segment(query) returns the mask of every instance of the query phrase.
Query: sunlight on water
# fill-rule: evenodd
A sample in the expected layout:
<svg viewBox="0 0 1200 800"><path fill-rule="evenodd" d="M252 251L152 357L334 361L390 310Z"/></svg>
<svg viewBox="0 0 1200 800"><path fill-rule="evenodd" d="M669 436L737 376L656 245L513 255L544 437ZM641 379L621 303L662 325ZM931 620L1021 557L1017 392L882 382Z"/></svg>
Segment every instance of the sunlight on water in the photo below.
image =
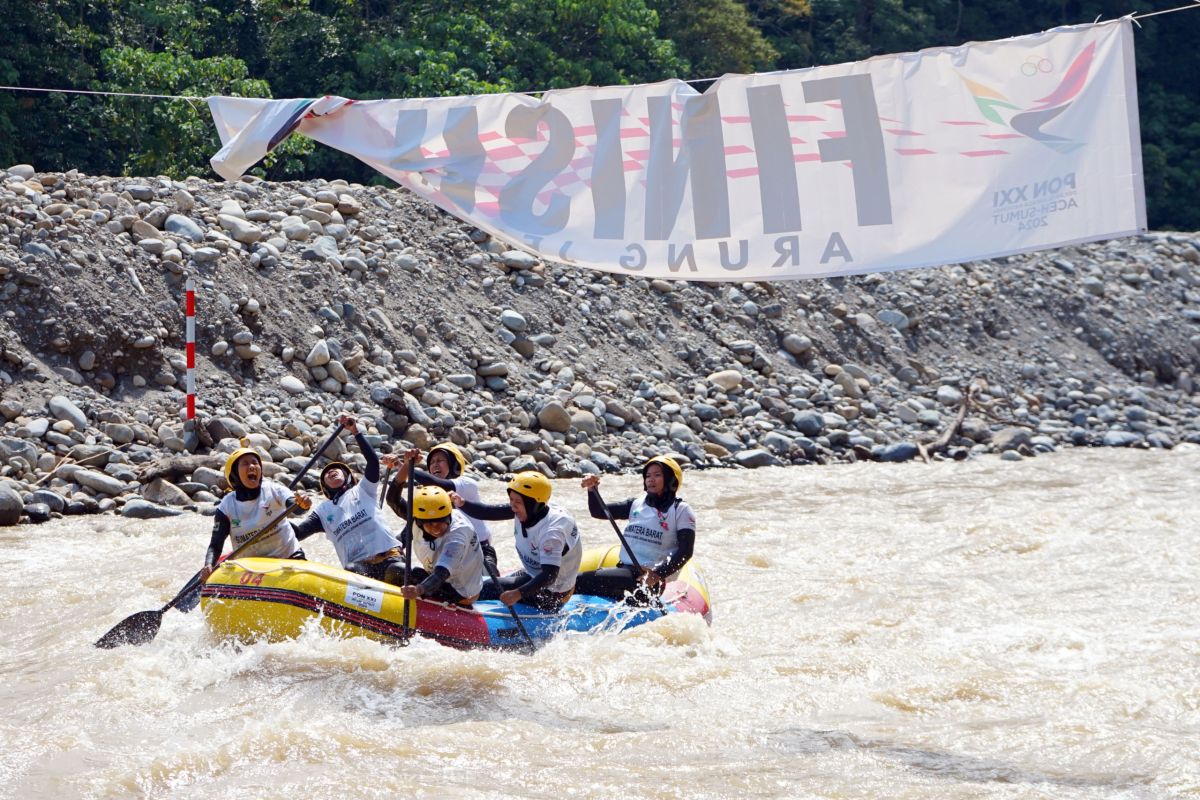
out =
<svg viewBox="0 0 1200 800"><path fill-rule="evenodd" d="M209 534L207 517L138 522L112 517L79 518L0 531L0 700L0 798L382 797L941 798L1146 798L1200 796L1200 644L1196 622L1200 601L1200 451L1168 452L1076 451L1024 461L851 466L687 473L684 492L700 516L697 552L715 601L713 626L694 616L671 616L622 633L566 634L533 655L455 651L425 640L404 648L325 635L315 626L292 642L240 644L213 638L200 614L166 613L160 634L148 645L98 651L91 642L131 612L161 607L197 569ZM609 545L614 537L605 522L585 518L586 500L576 481L557 481L554 498L577 514L588 546ZM603 489L611 501L636 490L636 477L605 477ZM508 534L496 530L502 565L516 565ZM333 561L333 550L324 540L306 548L314 559ZM501 483L485 485L485 498L501 497Z"/></svg>

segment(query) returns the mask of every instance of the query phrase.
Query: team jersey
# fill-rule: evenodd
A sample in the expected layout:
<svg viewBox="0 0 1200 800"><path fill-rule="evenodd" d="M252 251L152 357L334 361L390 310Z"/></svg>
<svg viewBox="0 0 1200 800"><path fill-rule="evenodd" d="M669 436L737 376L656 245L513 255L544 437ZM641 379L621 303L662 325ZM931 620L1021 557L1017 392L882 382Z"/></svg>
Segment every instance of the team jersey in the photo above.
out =
<svg viewBox="0 0 1200 800"><path fill-rule="evenodd" d="M291 490L273 481L263 480L258 498L240 502L232 492L224 496L218 504L218 510L229 519L233 550L239 548L256 533L280 515L293 495ZM269 534L256 542L241 555L262 557L287 558L301 548L290 520L284 520Z"/></svg>
<svg viewBox="0 0 1200 800"><path fill-rule="evenodd" d="M419 529L414 530L414 552L427 572L432 573L439 566L446 568L450 574L446 581L464 598L476 597L481 591L484 566L481 548L470 518L456 510L451 513L450 526L446 533L432 541L420 534Z"/></svg>
<svg viewBox="0 0 1200 800"><path fill-rule="evenodd" d="M559 572L554 582L546 588L555 592L568 592L574 589L582 558L582 548L576 523L568 512L558 506L551 504L545 517L532 527L524 527L519 521L515 521L514 536L517 551L526 573L532 576L541 571L542 565L559 566Z"/></svg>
<svg viewBox="0 0 1200 800"><path fill-rule="evenodd" d="M400 545L396 538L377 516L378 482L362 479L339 496L337 502L327 499L318 504L315 510L326 536L333 544L343 568L354 562L385 552Z"/></svg>
<svg viewBox="0 0 1200 800"><path fill-rule="evenodd" d="M644 568L648 568L661 561L678 547L678 531L686 529L695 530L696 523L694 513L688 504L681 500L677 500L663 513L646 503L646 496L642 495L631 503L628 522L624 529L624 536L639 564ZM622 547L620 559L622 563L629 563L626 551Z"/></svg>

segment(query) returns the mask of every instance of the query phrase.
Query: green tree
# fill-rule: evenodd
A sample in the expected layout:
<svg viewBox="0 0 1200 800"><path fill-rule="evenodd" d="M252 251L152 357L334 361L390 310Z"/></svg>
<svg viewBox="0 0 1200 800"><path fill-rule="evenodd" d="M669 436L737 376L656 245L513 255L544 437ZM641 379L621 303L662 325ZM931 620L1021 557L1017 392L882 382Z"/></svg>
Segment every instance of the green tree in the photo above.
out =
<svg viewBox="0 0 1200 800"><path fill-rule="evenodd" d="M200 100L164 100L132 97L108 97L100 116L100 122L109 133L107 144L113 151L112 159L125 173L139 175L165 174L175 177L212 174L207 161L221 146L205 103ZM225 55L199 59L188 55L124 47L102 52L102 65L108 77L107 85L114 90L199 97L217 94L256 97L270 97L270 87L263 81L248 78L246 67L240 60ZM270 156L263 169L269 169L282 159L284 163L312 150L312 142L302 137L291 137ZM292 164L292 170L299 170L299 164Z"/></svg>
<svg viewBox="0 0 1200 800"><path fill-rule="evenodd" d="M675 43L681 55L690 63L692 78L714 78L726 73L750 73L772 69L780 54L755 26L746 6L736 0L657 0L654 5L661 18L661 33Z"/></svg>

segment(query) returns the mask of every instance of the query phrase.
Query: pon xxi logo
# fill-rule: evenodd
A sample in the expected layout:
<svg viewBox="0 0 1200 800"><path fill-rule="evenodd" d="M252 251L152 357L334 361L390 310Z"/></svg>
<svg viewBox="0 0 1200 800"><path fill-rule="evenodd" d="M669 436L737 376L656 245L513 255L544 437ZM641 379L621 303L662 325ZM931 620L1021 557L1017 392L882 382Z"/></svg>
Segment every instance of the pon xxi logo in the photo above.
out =
<svg viewBox="0 0 1200 800"><path fill-rule="evenodd" d="M974 98L978 110L985 120L1008 128L1011 132L988 135L993 139L1028 138L1061 153L1068 153L1082 146L1082 142L1047 132L1042 128L1070 108L1086 85L1096 48L1095 42L1087 45L1070 63L1052 91L1025 104L1011 94L1028 92L1027 86L1031 84L1039 88L1055 73L1055 66L1051 60L1039 55L1030 55L1017 68L1017 74L1007 85L1011 87L1009 95L983 83L969 78L960 73L960 77Z"/></svg>

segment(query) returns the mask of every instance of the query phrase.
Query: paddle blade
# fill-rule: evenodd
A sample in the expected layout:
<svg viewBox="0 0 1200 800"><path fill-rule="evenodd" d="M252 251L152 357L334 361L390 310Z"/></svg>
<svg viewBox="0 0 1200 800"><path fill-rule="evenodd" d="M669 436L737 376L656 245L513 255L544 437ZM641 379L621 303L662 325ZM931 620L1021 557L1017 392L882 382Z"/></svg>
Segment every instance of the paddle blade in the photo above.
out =
<svg viewBox="0 0 1200 800"><path fill-rule="evenodd" d="M125 645L140 645L151 641L156 635L161 625L163 614L163 610L148 610L131 615L123 620L94 643L97 648L110 649Z"/></svg>

